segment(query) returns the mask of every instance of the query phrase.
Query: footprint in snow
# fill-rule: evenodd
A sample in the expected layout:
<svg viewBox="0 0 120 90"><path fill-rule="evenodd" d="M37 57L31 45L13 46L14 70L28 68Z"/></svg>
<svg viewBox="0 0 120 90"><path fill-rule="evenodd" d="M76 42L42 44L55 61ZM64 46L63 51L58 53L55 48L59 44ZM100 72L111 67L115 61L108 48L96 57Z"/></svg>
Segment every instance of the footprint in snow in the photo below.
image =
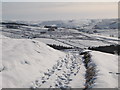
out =
<svg viewBox="0 0 120 90"><path fill-rule="evenodd" d="M42 81L42 83L45 83L47 81Z"/></svg>

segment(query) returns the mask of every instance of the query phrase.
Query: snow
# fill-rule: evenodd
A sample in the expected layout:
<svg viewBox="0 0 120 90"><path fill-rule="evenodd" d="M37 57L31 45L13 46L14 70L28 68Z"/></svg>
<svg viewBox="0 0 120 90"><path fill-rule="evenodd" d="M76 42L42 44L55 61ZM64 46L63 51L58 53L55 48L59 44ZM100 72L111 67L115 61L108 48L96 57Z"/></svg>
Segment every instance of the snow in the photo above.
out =
<svg viewBox="0 0 120 90"><path fill-rule="evenodd" d="M99 34L101 35L96 34L92 34L92 36L102 38L107 38L115 40L120 40L116 37L112 37L103 35ZM105 29L104 31L106 31ZM114 31L115 33L115 30ZM112 33L113 33L113 32L112 31ZM118 35L118 32L117 33Z"/></svg>
<svg viewBox="0 0 120 90"><path fill-rule="evenodd" d="M1 38L2 38L2 35L0 34L0 71L2 66L2 39ZM2 89L2 73L0 72L0 89ZM1 32L0 32L1 33Z"/></svg>
<svg viewBox="0 0 120 90"><path fill-rule="evenodd" d="M0 67L0 68L4 69L2 71L2 79L3 77L2 83L2 87L5 88L12 88L29 87L29 84L37 78L43 74L43 72L47 71L47 69L53 66L56 62L56 61L65 56L65 53L61 52L51 48L45 44L41 42L34 40L23 39L19 39L3 38L2 45L2 50L3 48L2 55L2 61L3 67Z"/></svg>
<svg viewBox="0 0 120 90"><path fill-rule="evenodd" d="M85 72L86 70L82 62L80 69L80 71L76 76L75 78L74 76L72 83L71 81L70 86L72 86L72 88L84 88L85 80Z"/></svg>
<svg viewBox="0 0 120 90"><path fill-rule="evenodd" d="M83 33L83 32L80 32L81 34L90 38L87 40L92 39L92 40L97 40L99 42L102 41L103 43L102 45L104 44L118 44L119 41L119 39L115 37L110 37L110 36L108 36L109 35L109 33L107 33L108 35L107 36L106 35L100 34L99 36L98 34L88 34L88 33ZM118 33L117 33L118 34ZM93 44L94 45L94 44ZM101 45L101 44L100 45Z"/></svg>
<svg viewBox="0 0 120 90"><path fill-rule="evenodd" d="M101 46L110 45L108 44L107 44L101 41L93 40L83 40L85 41L81 40L69 40L72 42L76 44L78 44L78 46L81 45L87 47L94 47ZM94 44L93 45L93 43L94 43Z"/></svg>
<svg viewBox="0 0 120 90"><path fill-rule="evenodd" d="M103 20L102 21L97 23L96 25L101 29L110 29L117 28L118 24L117 22L119 21L117 19L113 20L115 19L111 20L113 19L105 19Z"/></svg>
<svg viewBox="0 0 120 90"><path fill-rule="evenodd" d="M115 73L118 73L118 56L116 55L106 53L95 51L91 51L93 52L89 52L91 53L93 62L96 64L96 70L98 71L97 76L96 82L95 83L94 88L118 88L118 75Z"/></svg>
<svg viewBox="0 0 120 90"><path fill-rule="evenodd" d="M53 44L62 46L71 47L71 46L58 41L54 40L55 39L42 38L38 38L34 39L44 43L53 45Z"/></svg>
<svg viewBox="0 0 120 90"><path fill-rule="evenodd" d="M4 51L0 52L0 56L2 57L0 63L1 63L0 68L0 80L2 79L1 76L3 76L3 85L2 87L2 82L0 82L0 87L14 88L35 87L41 87L46 88L52 87L56 88L60 87L83 88L84 88L85 83L85 79L86 69L83 64L81 55L79 55L79 51L74 53L73 54L74 50L66 50L66 52L62 52L54 49L46 45L47 44L52 44L70 47L77 47L82 48L80 52L88 52L91 53L93 63L96 64L97 75L97 79L96 79L94 84L94 88L117 88L118 86L118 56L116 55L100 52L96 51L86 50L84 51L84 48L99 46L102 46L118 44L119 39L117 38L118 36L118 31L116 27L117 23L117 20L112 19L108 20L107 19L103 20L95 19L97 20L90 20L85 19L87 20L80 20L58 21L49 21L33 23L34 22L22 22L32 26L31 26L23 26L19 29L9 29L4 27L2 30L0 26L0 33L2 32L3 35L0 34L0 49ZM44 25L55 25L59 28L54 31L48 31L48 29L44 28ZM92 28L96 25L100 27L100 29L94 29ZM24 39L27 38L31 38L35 36L34 40L32 39ZM92 31L97 30L96 34ZM38 27L33 26L34 25L37 25ZM41 32L46 32L42 34ZM51 75L49 76L49 78L47 74ZM36 80L38 81L36 84ZM45 80L45 83L41 83L44 82ZM89 31L91 32L86 32ZM17 38L19 39L14 39ZM57 84L58 86L55 85Z"/></svg>
<svg viewBox="0 0 120 90"><path fill-rule="evenodd" d="M97 34L101 36L105 36L110 38L110 36L113 36L111 38L118 38L118 33L119 33L118 29L101 29L103 30L100 29L95 30L99 33L95 33L93 34Z"/></svg>
<svg viewBox="0 0 120 90"><path fill-rule="evenodd" d="M83 63L82 64L81 57L80 58L79 54L73 53L75 54L71 53L68 53L65 58L58 61L57 62L52 68L53 69L49 69L46 73L45 71L44 75L37 79L36 79L34 83L32 83L32 87L37 88L35 87L40 88L84 88L85 80L84 75L85 77L85 70L86 70Z"/></svg>

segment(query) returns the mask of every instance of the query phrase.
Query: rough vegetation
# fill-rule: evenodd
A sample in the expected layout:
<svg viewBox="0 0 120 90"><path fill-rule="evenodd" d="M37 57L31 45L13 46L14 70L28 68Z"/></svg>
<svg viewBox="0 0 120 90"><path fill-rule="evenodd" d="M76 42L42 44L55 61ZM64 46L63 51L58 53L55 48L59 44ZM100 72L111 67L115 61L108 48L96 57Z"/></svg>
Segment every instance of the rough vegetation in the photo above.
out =
<svg viewBox="0 0 120 90"><path fill-rule="evenodd" d="M86 90L92 88L93 84L94 85L96 78L96 65L92 62L91 58L91 54L90 56L89 52L85 52L83 57L83 61L86 69L85 80L86 78L85 87L83 90Z"/></svg>
<svg viewBox="0 0 120 90"><path fill-rule="evenodd" d="M57 45L53 44L54 45L48 44L46 44L53 48L59 50L68 49L72 49L72 47L69 47Z"/></svg>

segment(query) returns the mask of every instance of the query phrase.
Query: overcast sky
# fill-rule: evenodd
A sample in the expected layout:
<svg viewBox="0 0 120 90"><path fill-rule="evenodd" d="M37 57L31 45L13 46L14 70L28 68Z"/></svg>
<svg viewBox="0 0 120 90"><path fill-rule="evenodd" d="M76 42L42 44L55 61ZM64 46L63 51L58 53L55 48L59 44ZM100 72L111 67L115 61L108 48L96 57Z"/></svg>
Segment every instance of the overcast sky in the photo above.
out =
<svg viewBox="0 0 120 90"><path fill-rule="evenodd" d="M3 2L119 2L119 0L0 0Z"/></svg>
<svg viewBox="0 0 120 90"><path fill-rule="evenodd" d="M77 2L78 3L72 2L71 3L65 2L62 3L58 2L55 3L51 2L33 2L3 2L2 5L2 19L5 20L28 20L32 21L41 20L60 20L77 19L83 19L96 18L100 19L101 18L117 18L118 16L118 3L112 2L88 2L90 3L86 2L87 3Z"/></svg>

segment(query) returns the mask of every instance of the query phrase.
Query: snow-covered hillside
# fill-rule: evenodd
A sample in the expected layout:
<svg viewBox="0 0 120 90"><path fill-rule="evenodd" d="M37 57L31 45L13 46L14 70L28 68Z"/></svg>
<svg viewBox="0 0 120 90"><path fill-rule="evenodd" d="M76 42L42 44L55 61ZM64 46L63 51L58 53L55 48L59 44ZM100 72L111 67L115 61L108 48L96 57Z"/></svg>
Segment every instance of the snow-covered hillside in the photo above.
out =
<svg viewBox="0 0 120 90"><path fill-rule="evenodd" d="M93 51L91 52L92 58L91 57L92 61L96 64L96 72L97 70L96 78L97 78L94 85L94 88L102 88L100 87L105 88L118 88L118 56L116 55L106 53L95 51Z"/></svg>
<svg viewBox="0 0 120 90"><path fill-rule="evenodd" d="M111 20L113 19L103 19L102 21L97 23L94 27L94 28L99 29L117 29L118 25L118 20L116 19Z"/></svg>
<svg viewBox="0 0 120 90"><path fill-rule="evenodd" d="M0 69L2 66L2 34L0 32ZM2 73L0 71L0 89L2 89ZM1 26L0 28L1 30Z"/></svg>
<svg viewBox="0 0 120 90"><path fill-rule="evenodd" d="M37 23L29 22L15 21L14 23L12 22L5 21L3 25L0 24L0 32L2 35L0 33L0 48L3 52L0 52L1 59L0 64L0 81L2 75L2 87L13 88L25 88L23 87L32 88L87 88L85 89L92 88L116 88L118 87L117 83L119 74L118 69L118 61L119 51L116 50L115 47L119 46L119 43L117 25L118 24L117 19L87 19L85 20L79 20L57 21L53 21L35 22ZM97 48L101 46L105 47L107 46L110 48L103 52L97 51L91 51L94 49L88 50L93 47ZM48 28L44 25L54 25L58 28ZM108 54L108 50L112 50L113 54ZM112 45L114 50L110 47Z"/></svg>
<svg viewBox="0 0 120 90"><path fill-rule="evenodd" d="M12 88L16 87L17 88L24 87L28 87L28 85L38 77L42 75L43 73L43 72L47 71L47 69L53 66L56 62L56 61L65 56L65 53L55 50L46 45L45 44L34 40L20 39L3 38L2 41L2 67L1 65L0 69L2 73L2 84L4 88L7 87L7 88L12 87Z"/></svg>

